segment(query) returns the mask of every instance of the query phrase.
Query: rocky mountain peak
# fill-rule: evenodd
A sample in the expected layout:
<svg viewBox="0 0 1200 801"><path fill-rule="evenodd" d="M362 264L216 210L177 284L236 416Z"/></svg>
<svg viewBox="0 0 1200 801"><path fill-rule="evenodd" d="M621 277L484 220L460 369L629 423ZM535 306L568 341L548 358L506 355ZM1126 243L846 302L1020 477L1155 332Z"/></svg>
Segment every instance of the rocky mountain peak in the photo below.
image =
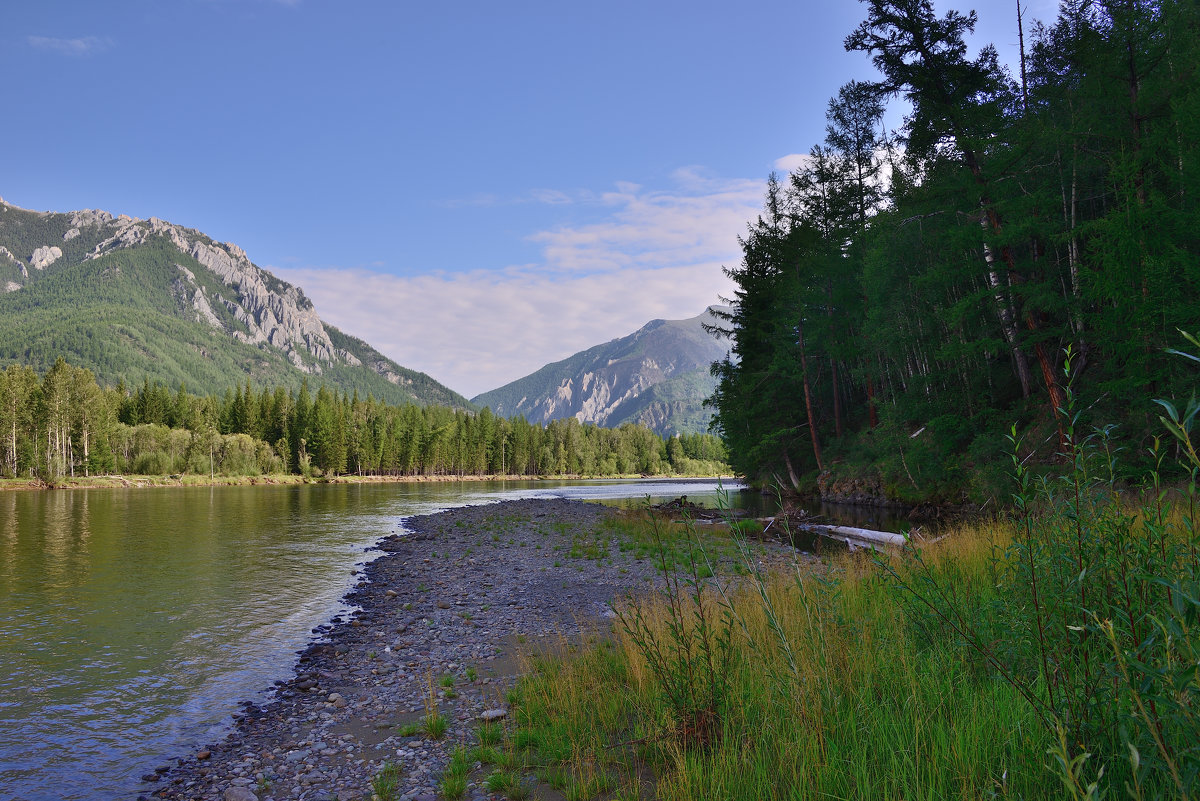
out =
<svg viewBox="0 0 1200 801"><path fill-rule="evenodd" d="M73 352L78 363L100 373L116 364L122 377L133 369L193 386L222 387L242 374L299 385L298 373L321 374L336 385L396 401L468 406L466 400L427 376L402 367L364 342L324 324L305 292L253 264L243 248L153 216L144 219L92 209L60 213L25 210L0 200L0 293L10 325L0 343L0 358L53 359L65 348L69 353L76 334L85 338ZM21 343L22 319L39 319L38 325L55 325L74 314L70 335L55 341L56 352L45 352ZM97 338L103 340L105 352L121 352L121 359L87 364ZM180 342L153 342L167 331ZM114 316L123 321L119 333L112 328ZM64 308L42 319L58 303ZM155 358L168 350L170 359ZM93 305L104 313L91 314Z"/></svg>

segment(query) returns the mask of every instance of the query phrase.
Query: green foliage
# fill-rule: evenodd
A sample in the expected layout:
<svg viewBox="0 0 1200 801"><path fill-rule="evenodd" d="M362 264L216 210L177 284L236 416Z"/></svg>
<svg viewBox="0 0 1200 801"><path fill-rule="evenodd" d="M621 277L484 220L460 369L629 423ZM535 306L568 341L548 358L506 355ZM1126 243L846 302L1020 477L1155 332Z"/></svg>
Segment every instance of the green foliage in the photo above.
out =
<svg viewBox="0 0 1200 801"><path fill-rule="evenodd" d="M786 181L771 177L763 213L743 237L743 262L728 271L737 288L723 327L733 336L733 358L716 365L715 417L737 471L763 482L807 486L820 470L843 476L869 464L895 499L950 501L1003 497L998 442L1016 419L1033 465L1055 461L1068 420L1062 415L1061 356L1068 346L1077 354L1075 392L1083 420L1111 423L1127 453L1124 480L1151 466L1146 450L1157 431L1156 409L1130 399L1187 397L1191 389L1182 362L1166 352L1200 307L1200 217L1193 199L1200 188L1200 82L1194 80L1200 13L1194 4L1167 0L1125 3L1063 3L1055 20L1025 29L1030 43L1023 86L1006 75L990 46L971 56L965 43L976 23L975 13L936 13L929 0L865 0L864 19L845 44L869 57L881 76L873 83L849 82L830 104L826 142L811 149L809 161ZM876 134L884 100L901 96L911 109L893 144Z"/></svg>
<svg viewBox="0 0 1200 801"><path fill-rule="evenodd" d="M1184 494L1173 502L1159 482L1165 451L1156 444L1151 455L1155 465L1136 504L1113 486L1116 464L1108 429L1077 436L1075 398L1069 390L1064 413L1067 468L1062 476L1035 478L1023 460L1015 431L1011 434L1017 536L990 567L996 596L976 595L964 603L953 574L926 566L918 550L912 554L913 568L902 573L885 565L930 647L948 639L961 641L976 652L990 671L1021 693L1058 744L1051 752L1064 787L1075 798L1101 797L1107 789L1125 789L1133 798L1188 798L1200 775L1200 723L1192 706L1200 685L1200 542L1195 465ZM1190 420L1171 412L1165 421L1183 446L1181 457L1191 463Z"/></svg>
<svg viewBox="0 0 1200 801"><path fill-rule="evenodd" d="M477 415L445 407L390 406L372 398L339 394L322 384L313 398L305 382L295 394L282 387L256 389L249 381L219 397L190 395L182 385L172 393L164 384L145 379L136 390L100 388L91 372L73 367L60 358L41 381L31 368L13 365L0 373L0 475L38 475L50 480L62 475L90 475L110 471L147 474L254 475L287 472L332 475L353 472L362 475L540 475L545 470L594 475L621 473L667 474L682 471L715 474L723 471L723 445L712 435L690 434L664 442L649 430L628 424L616 430L580 425L577 420L555 421L543 428L519 418L504 421L485 409ZM553 453L550 463L533 457L538 453Z"/></svg>

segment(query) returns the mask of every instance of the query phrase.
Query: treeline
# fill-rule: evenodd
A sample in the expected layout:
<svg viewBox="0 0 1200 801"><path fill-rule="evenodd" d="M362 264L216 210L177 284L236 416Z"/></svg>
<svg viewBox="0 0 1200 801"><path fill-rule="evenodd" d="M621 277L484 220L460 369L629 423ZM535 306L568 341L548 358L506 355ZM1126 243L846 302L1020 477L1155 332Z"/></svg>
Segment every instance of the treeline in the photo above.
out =
<svg viewBox="0 0 1200 801"><path fill-rule="evenodd" d="M853 473L856 465L874 465L889 494L927 498L973 490L980 496L996 492L1005 469L1004 435L1016 422L1028 450L1052 459L1063 439L1065 390L1070 380L1084 423L1115 424L1128 454L1144 454L1160 430L1154 397L1187 397L1192 391L1181 360L1167 354L1200 319L1200 80L1200 6L1181 0L1067 0L1049 25L1012 17L1012 29L1021 24L1021 62L1011 75L989 45L972 58L965 43L977 17L952 11L938 17L929 0L866 0L866 19L845 39L846 48L869 56L880 76L875 82L850 81L828 104L826 137L793 174L768 183L764 211L744 237L742 264L727 270L737 289L723 327L732 337L734 358L714 366L720 383L712 402L734 469L752 477L812 488L817 476ZM900 97L909 109L900 131L886 133L881 123L888 102Z"/></svg>
<svg viewBox="0 0 1200 801"><path fill-rule="evenodd" d="M320 387L313 395L305 383L296 393L280 387L255 390L249 383L220 396L200 396L147 381L139 388L100 387L90 371L72 366L60 358L41 379L31 367L13 364L0 373L0 475L53 478L113 473L250 475L285 472L307 475L529 475L716 474L725 468L723 443L711 435L686 435L665 440L648 429L630 424L610 430L580 423L573 418L536 426L523 418L501 419L487 409L474 413L443 407L393 406Z"/></svg>

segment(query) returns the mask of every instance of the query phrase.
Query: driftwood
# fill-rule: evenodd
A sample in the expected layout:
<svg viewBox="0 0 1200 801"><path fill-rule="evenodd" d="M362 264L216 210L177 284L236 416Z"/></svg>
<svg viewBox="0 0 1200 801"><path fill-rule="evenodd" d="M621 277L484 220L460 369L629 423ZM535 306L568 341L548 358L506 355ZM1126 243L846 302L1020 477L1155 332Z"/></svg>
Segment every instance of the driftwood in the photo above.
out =
<svg viewBox="0 0 1200 801"><path fill-rule="evenodd" d="M857 547L867 548L888 546L902 548L908 543L904 535L899 534L845 526L812 525L807 527L824 536L845 542L852 550Z"/></svg>
<svg viewBox="0 0 1200 801"><path fill-rule="evenodd" d="M909 541L904 535L861 528L792 521L792 525L799 530L845 543L852 550L858 548L905 547ZM767 527L771 527L772 520Z"/></svg>

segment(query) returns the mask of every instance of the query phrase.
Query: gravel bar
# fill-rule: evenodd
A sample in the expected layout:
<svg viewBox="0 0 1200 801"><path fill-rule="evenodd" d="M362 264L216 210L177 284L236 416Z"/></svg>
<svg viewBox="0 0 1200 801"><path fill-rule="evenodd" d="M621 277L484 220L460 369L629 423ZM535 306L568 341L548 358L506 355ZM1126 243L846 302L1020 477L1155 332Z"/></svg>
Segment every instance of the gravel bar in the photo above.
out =
<svg viewBox="0 0 1200 801"><path fill-rule="evenodd" d="M317 639L301 653L293 679L277 683L270 700L260 706L244 703L229 737L143 776L139 799L196 799L230 801L364 801L372 797L371 781L388 761L401 768L399 798L409 801L434 801L442 769L455 745L469 742L482 714L499 715L520 668L514 654L519 644L578 637L581 626L613 615L608 602L628 591L650 586L655 574L650 560L634 561L618 553L614 536L609 560L567 557L577 534L592 540L615 510L598 504L564 500L524 500L461 508L405 520L405 533L384 538L378 546L386 553L365 567L362 581L345 599L359 608L348 618L313 631ZM438 740L401 736L401 729L423 718L432 683L439 710L450 722L446 734ZM502 798L477 785L467 791L468 800ZM455 677L450 698L440 683L443 676Z"/></svg>

